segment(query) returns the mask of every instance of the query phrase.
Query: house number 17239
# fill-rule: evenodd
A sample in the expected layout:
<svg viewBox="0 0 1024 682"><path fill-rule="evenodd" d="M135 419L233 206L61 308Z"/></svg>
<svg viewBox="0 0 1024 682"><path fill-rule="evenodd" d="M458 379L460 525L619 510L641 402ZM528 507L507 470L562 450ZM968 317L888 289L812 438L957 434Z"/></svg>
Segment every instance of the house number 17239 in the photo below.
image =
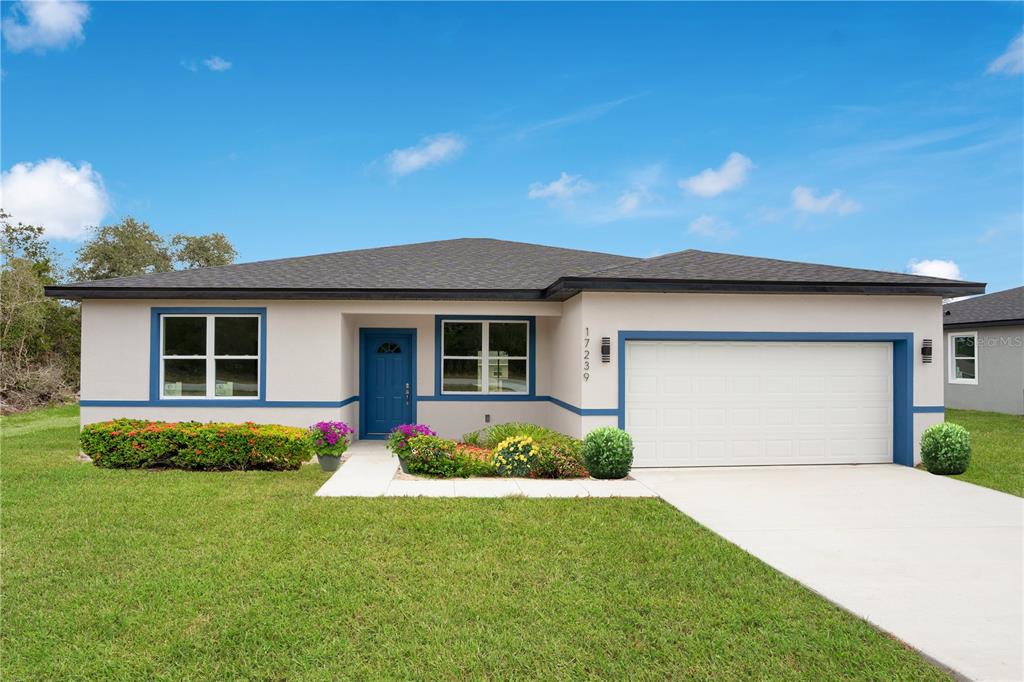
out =
<svg viewBox="0 0 1024 682"><path fill-rule="evenodd" d="M590 363L591 351L589 347L590 343L589 327L585 327L585 334L583 340L583 372L582 376L584 381L589 381L591 368Z"/></svg>

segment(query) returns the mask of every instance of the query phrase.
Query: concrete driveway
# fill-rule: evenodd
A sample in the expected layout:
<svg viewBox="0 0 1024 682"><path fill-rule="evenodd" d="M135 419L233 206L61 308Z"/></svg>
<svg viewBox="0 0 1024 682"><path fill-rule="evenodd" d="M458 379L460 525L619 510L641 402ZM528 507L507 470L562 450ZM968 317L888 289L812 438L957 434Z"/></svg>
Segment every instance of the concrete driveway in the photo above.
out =
<svg viewBox="0 0 1024 682"><path fill-rule="evenodd" d="M635 469L631 474L684 513L784 573L962 675L975 680L1024 680L1023 608L1024 499L897 465L865 465L857 466L766 467L679 469Z"/></svg>

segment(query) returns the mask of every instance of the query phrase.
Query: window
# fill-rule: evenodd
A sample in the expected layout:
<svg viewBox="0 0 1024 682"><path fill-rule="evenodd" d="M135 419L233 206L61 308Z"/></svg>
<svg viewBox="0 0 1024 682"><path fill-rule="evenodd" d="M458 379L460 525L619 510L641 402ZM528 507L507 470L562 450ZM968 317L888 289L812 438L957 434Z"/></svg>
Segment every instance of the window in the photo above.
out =
<svg viewBox="0 0 1024 682"><path fill-rule="evenodd" d="M972 332L949 334L949 383L964 384L977 384L978 359L977 354L977 332Z"/></svg>
<svg viewBox="0 0 1024 682"><path fill-rule="evenodd" d="M441 393L512 394L529 394L529 321L460 321L447 320L442 322Z"/></svg>
<svg viewBox="0 0 1024 682"><path fill-rule="evenodd" d="M260 317L256 315L209 315L161 314L160 397L169 399L186 398L259 398L260 370Z"/></svg>

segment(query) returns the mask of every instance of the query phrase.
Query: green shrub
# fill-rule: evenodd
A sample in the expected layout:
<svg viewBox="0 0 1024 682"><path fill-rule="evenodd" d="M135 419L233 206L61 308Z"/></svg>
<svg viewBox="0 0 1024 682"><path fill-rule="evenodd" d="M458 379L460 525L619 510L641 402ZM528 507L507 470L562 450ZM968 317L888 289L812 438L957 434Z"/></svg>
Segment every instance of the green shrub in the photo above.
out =
<svg viewBox="0 0 1024 682"><path fill-rule="evenodd" d="M555 440L569 438L564 434L535 424L511 422L492 426L486 431L483 444L492 449L496 449L502 442L513 436L524 436L532 438L537 443L546 443Z"/></svg>
<svg viewBox="0 0 1024 682"><path fill-rule="evenodd" d="M452 440L426 435L412 437L408 441L408 453L404 457L409 473L445 478L495 475L489 451L459 444Z"/></svg>
<svg viewBox="0 0 1024 682"><path fill-rule="evenodd" d="M963 427L954 423L945 422L928 427L923 433L921 439L921 447L922 461L926 469L933 474L961 474L968 468L971 454L971 442L969 432Z"/></svg>
<svg viewBox="0 0 1024 682"><path fill-rule="evenodd" d="M476 430L463 435L462 439L462 443L472 446L484 446L484 432L481 430Z"/></svg>
<svg viewBox="0 0 1024 682"><path fill-rule="evenodd" d="M584 440L583 449L583 463L593 477L601 479L612 479L623 478L629 473L633 459L633 443L628 433L615 427L608 426L595 429L588 434Z"/></svg>
<svg viewBox="0 0 1024 682"><path fill-rule="evenodd" d="M413 438L420 435L433 436L438 435L426 425L422 424L402 424L392 429L387 438L385 444L387 448L397 456L401 458L406 458L409 452L409 441Z"/></svg>
<svg viewBox="0 0 1024 682"><path fill-rule="evenodd" d="M497 474L503 476L522 477L528 475L534 467L541 450L530 436L518 435L508 437L497 446L494 451L494 467Z"/></svg>
<svg viewBox="0 0 1024 682"><path fill-rule="evenodd" d="M544 444L539 447L540 451L529 474L533 478L557 479L587 477L589 474L582 460L583 441L565 436L562 441L551 444Z"/></svg>
<svg viewBox="0 0 1024 682"><path fill-rule="evenodd" d="M80 436L81 449L99 466L109 468L145 468L162 467L214 471L258 469L271 470L295 470L312 456L311 436L305 429L276 425L184 422L172 423L124 419L83 426Z"/></svg>

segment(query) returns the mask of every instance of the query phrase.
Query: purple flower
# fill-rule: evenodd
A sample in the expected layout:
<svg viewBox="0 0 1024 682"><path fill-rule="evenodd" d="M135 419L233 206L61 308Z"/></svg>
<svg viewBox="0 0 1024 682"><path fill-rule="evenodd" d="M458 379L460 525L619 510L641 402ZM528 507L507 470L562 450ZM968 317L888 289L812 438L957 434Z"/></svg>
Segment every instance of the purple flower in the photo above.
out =
<svg viewBox="0 0 1024 682"><path fill-rule="evenodd" d="M317 445L325 445L334 446L343 441L347 444L348 440L347 436L355 431L343 422L323 422L323 421L309 427L309 430L318 434Z"/></svg>

